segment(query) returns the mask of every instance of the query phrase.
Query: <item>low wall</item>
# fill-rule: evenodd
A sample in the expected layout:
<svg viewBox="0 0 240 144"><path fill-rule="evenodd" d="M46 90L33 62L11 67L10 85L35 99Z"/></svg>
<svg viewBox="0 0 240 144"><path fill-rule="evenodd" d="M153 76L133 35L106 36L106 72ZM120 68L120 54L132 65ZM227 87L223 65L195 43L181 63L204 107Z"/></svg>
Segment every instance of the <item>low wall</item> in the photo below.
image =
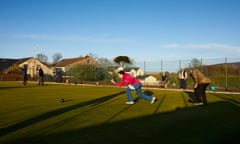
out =
<svg viewBox="0 0 240 144"><path fill-rule="evenodd" d="M22 75L18 74L0 74L0 81L21 81L22 79Z"/></svg>

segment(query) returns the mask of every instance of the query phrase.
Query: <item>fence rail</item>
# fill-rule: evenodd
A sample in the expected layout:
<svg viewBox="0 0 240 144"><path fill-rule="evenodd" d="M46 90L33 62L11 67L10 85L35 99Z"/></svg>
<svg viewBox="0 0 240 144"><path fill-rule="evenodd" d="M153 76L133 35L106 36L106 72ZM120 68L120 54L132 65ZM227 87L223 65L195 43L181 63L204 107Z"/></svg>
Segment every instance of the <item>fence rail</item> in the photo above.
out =
<svg viewBox="0 0 240 144"><path fill-rule="evenodd" d="M138 68L139 67L147 74L151 73L152 74L159 74L159 79L161 78L160 77L163 72L167 72L170 81L168 86L177 88L179 85L178 73L181 68L183 67L187 69L194 67L196 67L200 69L206 76L210 77L212 81L211 85L215 85L217 89L235 91L235 90L240 91L240 57L238 58L229 58L225 57L223 58L205 59L201 58L197 59L197 58L185 60L167 60L151 61L147 61L139 62L135 64ZM21 75L9 75L1 74L0 77L0 81L13 80L11 81L21 80L23 80L22 79ZM191 78L187 78L187 87L191 88L193 84ZM45 76L46 81L54 81L54 79L49 77ZM159 84L154 85L159 87ZM101 82L105 84L105 81ZM33 79L31 80L35 80L37 79Z"/></svg>
<svg viewBox="0 0 240 144"><path fill-rule="evenodd" d="M204 74L212 79L212 83L211 84L216 86L216 87L220 89L231 90L239 90L240 88L240 57L238 58L231 58L225 57L223 58L214 58L208 59L198 58L200 59L195 58L186 60L169 60L149 61L145 61L138 63L136 63L137 66L144 70L145 73L158 73L167 72L169 73L170 85L173 85L178 86L178 78L177 74L182 67L186 68L187 69L195 67L199 68ZM187 83L188 86L190 87L192 83L192 80L188 78Z"/></svg>

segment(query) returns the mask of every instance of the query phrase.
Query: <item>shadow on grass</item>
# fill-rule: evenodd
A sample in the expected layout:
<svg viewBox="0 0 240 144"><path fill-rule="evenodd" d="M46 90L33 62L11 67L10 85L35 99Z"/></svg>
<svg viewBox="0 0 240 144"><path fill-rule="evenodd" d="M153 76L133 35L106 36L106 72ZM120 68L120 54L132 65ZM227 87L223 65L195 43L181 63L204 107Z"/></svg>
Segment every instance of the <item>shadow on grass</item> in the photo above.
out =
<svg viewBox="0 0 240 144"><path fill-rule="evenodd" d="M33 88L40 87L44 87L55 86L53 85L46 85L42 86L37 84L29 84L25 86L24 86L20 84L21 85L15 86L17 85L11 86L2 86L1 84L0 89L0 90L4 90L15 89L24 89Z"/></svg>
<svg viewBox="0 0 240 144"><path fill-rule="evenodd" d="M7 114L11 113L15 113L16 111L27 110L33 108L39 107L41 105L33 105L35 106L30 106L24 107L17 109L7 111L1 112L0 111L0 115L3 114L9 113ZM1 132L0 131L0 133L1 133Z"/></svg>
<svg viewBox="0 0 240 144"><path fill-rule="evenodd" d="M147 95L151 96L155 93L149 90L146 90L142 93L145 95Z"/></svg>
<svg viewBox="0 0 240 144"><path fill-rule="evenodd" d="M142 92L144 95L147 95L151 96L155 93L149 90L146 90ZM134 102L138 102L140 99L137 95L136 91L131 91L136 93L136 97L134 98Z"/></svg>
<svg viewBox="0 0 240 144"><path fill-rule="evenodd" d="M211 144L215 143L219 144L232 143L239 141L240 118L239 111L239 107L228 102L218 102L203 106L178 109L178 110L170 112L161 113L153 115L127 120L95 126L86 128L67 131L46 135L40 135L32 137L27 137L13 140L9 143L25 144L29 143L40 144L64 144L89 143L120 144L125 143L134 144L132 143L147 144L165 143L174 144Z"/></svg>
<svg viewBox="0 0 240 144"><path fill-rule="evenodd" d="M20 89L24 88L28 88L32 87L30 88L34 87L38 87L36 86L3 86L5 87L0 87L0 90L6 90L13 89L17 89L22 88Z"/></svg>
<svg viewBox="0 0 240 144"><path fill-rule="evenodd" d="M189 99L186 101L190 102L191 101L195 101L196 99L195 93L194 92L184 91L187 95L188 93Z"/></svg>
<svg viewBox="0 0 240 144"><path fill-rule="evenodd" d="M229 102L238 106L240 106L240 102L239 97L232 97L232 96L228 94L229 95L225 96L222 94L214 93L212 93L210 94L221 99L227 102ZM188 94L189 98L188 102L192 102L196 100L196 97L194 92L184 92ZM183 97L184 99L184 95L182 95Z"/></svg>
<svg viewBox="0 0 240 144"><path fill-rule="evenodd" d="M107 101L124 93L126 92L122 91L121 92L114 94L106 96L101 97L96 99L84 102L74 105L66 107L51 111L35 117L22 122L17 123L13 125L0 129L0 136L3 136L7 134L18 130L34 124L42 121L59 115L70 111L75 109L89 105L97 105L103 103Z"/></svg>
<svg viewBox="0 0 240 144"><path fill-rule="evenodd" d="M163 95L160 100L160 101L157 106L154 112L155 115L159 110L163 103L166 97L166 94L163 94ZM158 101L158 100L157 99L157 101Z"/></svg>
<svg viewBox="0 0 240 144"><path fill-rule="evenodd" d="M238 96L238 98L234 98L229 95L228 97L224 96L220 94L215 93L211 93L211 95L213 95L225 101L227 101L236 105L240 106L240 101Z"/></svg>

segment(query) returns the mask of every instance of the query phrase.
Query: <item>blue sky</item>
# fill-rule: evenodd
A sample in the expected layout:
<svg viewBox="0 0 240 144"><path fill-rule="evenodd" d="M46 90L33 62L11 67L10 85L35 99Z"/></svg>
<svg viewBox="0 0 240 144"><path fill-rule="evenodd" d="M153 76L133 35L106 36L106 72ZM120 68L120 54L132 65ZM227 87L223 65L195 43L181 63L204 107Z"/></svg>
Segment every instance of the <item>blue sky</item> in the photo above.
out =
<svg viewBox="0 0 240 144"><path fill-rule="evenodd" d="M64 58L83 56L87 54L91 53L99 57L104 57L110 59L120 55L126 55L138 62L143 61L151 61L179 59L206 58L240 57L240 0L0 0L0 38L1 58L20 58L34 56L40 52L48 56L50 62L54 53L61 53Z"/></svg>

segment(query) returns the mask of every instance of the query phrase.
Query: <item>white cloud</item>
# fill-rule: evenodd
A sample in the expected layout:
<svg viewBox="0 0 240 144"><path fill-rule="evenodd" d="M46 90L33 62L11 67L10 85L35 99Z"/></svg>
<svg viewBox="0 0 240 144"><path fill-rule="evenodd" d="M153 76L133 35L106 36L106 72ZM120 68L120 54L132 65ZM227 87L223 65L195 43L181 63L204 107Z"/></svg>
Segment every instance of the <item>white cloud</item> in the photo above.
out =
<svg viewBox="0 0 240 144"><path fill-rule="evenodd" d="M202 49L214 49L212 50L219 49L217 50L221 49L224 50L229 49L236 50L240 49L240 47L233 46L225 44L209 43L211 44L192 44L186 45L187 48Z"/></svg>
<svg viewBox="0 0 240 144"><path fill-rule="evenodd" d="M128 42L132 41L131 39L123 38L118 38L106 37L105 35L101 37L83 37L75 35L67 35L63 36L57 35L52 35L36 34L16 34L13 36L17 38L30 39L34 39L47 40L64 41L76 41L93 42L101 42L106 43L123 42Z"/></svg>
<svg viewBox="0 0 240 144"><path fill-rule="evenodd" d="M174 49L179 48L197 50L225 50L223 51L227 50L231 50L235 51L240 52L240 47L236 46L234 46L226 44L211 43L205 44L180 44L172 43L174 44L169 44L162 46L165 48L176 48Z"/></svg>

